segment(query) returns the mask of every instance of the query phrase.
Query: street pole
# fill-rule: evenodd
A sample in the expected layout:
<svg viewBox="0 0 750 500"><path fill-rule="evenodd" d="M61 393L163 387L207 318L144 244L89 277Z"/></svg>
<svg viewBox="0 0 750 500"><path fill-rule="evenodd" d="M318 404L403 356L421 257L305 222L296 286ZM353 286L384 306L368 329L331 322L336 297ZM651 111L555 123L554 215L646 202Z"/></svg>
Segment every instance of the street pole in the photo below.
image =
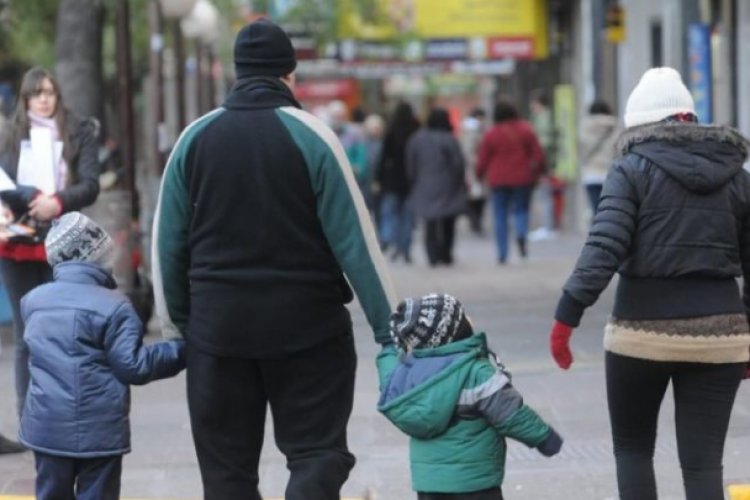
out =
<svg viewBox="0 0 750 500"><path fill-rule="evenodd" d="M131 197L131 214L134 219L137 214L137 204L135 170L135 155L133 98L130 41L130 21L128 0L117 0L116 9L117 16L116 31L116 42L119 107L121 134L121 146L122 166L124 173L124 184Z"/></svg>
<svg viewBox="0 0 750 500"><path fill-rule="evenodd" d="M185 100L185 55L183 35L179 19L173 19L172 22L175 63L175 77L177 108L177 125L178 135L185 127L186 123Z"/></svg>
<svg viewBox="0 0 750 500"><path fill-rule="evenodd" d="M205 110L204 81L205 76L204 67L202 42L198 36L194 40L195 64L195 71L194 78L195 76L196 112L197 117L204 115Z"/></svg>
<svg viewBox="0 0 750 500"><path fill-rule="evenodd" d="M214 50L212 46L208 45L206 50L207 68L208 68L207 75L207 107L206 112L210 111L216 107L216 86L214 70L215 62Z"/></svg>
<svg viewBox="0 0 750 500"><path fill-rule="evenodd" d="M165 161L166 132L164 96L163 59L164 38L163 29L163 22L160 4L158 0L151 0L149 7L149 20L151 36L150 68L152 88L151 95L152 99L151 106L154 120L150 146L152 150L154 165L154 171L159 175L163 172Z"/></svg>

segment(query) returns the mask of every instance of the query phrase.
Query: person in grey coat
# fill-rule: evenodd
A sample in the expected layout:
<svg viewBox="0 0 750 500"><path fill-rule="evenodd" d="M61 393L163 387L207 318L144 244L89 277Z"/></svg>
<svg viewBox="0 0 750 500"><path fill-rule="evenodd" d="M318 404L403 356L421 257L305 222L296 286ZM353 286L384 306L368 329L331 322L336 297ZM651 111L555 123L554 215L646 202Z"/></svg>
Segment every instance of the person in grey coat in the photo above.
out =
<svg viewBox="0 0 750 500"><path fill-rule="evenodd" d="M109 234L80 212L70 212L58 218L45 239L47 258L53 269L53 281L39 286L22 298L21 309L26 328L24 338L30 353L30 383L21 420L19 435L21 443L34 451L36 470L36 500L55 500L73 498L80 500L114 500L119 498L122 456L130 451L129 411L130 407L130 384L141 384L176 375L185 365L184 340L172 340L143 345L144 327L132 305L123 294L115 290L116 284L111 273L113 243Z"/></svg>
<svg viewBox="0 0 750 500"><path fill-rule="evenodd" d="M418 131L410 140L407 146L406 157L407 176L412 186L411 199L416 215L425 220L425 244L429 264L433 266L440 264L451 265L453 261L453 248L456 217L465 211L467 199L464 177L465 162L459 142L453 135L447 111L441 108L434 108L429 115L426 127Z"/></svg>

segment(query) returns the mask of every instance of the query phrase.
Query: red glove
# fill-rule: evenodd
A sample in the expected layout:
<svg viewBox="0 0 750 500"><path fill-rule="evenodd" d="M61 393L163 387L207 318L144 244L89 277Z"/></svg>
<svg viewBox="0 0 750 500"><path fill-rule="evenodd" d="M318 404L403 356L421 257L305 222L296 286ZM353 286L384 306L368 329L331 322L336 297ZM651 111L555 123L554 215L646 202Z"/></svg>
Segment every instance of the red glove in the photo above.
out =
<svg viewBox="0 0 750 500"><path fill-rule="evenodd" d="M552 356L560 368L567 369L571 366L573 359L569 346L569 340L572 334L573 328L556 320L550 334L550 349Z"/></svg>
<svg viewBox="0 0 750 500"><path fill-rule="evenodd" d="M747 368L744 379L750 379L750 364L748 364Z"/></svg>

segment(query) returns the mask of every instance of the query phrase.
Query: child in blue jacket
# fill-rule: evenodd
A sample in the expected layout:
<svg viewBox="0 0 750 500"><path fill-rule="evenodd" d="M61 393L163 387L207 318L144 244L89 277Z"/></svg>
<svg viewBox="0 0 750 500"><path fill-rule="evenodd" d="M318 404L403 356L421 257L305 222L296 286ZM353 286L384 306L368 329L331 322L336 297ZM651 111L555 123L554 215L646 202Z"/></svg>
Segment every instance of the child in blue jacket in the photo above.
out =
<svg viewBox="0 0 750 500"><path fill-rule="evenodd" d="M47 234L45 245L48 261L53 268L54 281L37 287L22 298L21 307L25 327L24 339L30 350L30 383L21 418L19 437L22 444L34 451L36 468L36 500L76 499L81 500L107 500L119 498L122 456L130 451L129 411L130 407L129 384L141 384L176 375L184 366L184 342L175 340L143 345L144 327L128 299L117 290L111 271L114 248L110 235L80 212L70 212L59 218Z"/></svg>
<svg viewBox="0 0 750 500"><path fill-rule="evenodd" d="M515 439L547 456L558 453L562 444L562 438L530 408L511 384L510 375L487 348L485 333L475 333L458 300L449 295L433 294L418 298L409 298L400 303L391 317L391 332L395 345L384 348L377 360L380 377L381 397L377 407L387 418L410 437L410 456L412 485L420 500L501 500L506 452L506 437Z"/></svg>

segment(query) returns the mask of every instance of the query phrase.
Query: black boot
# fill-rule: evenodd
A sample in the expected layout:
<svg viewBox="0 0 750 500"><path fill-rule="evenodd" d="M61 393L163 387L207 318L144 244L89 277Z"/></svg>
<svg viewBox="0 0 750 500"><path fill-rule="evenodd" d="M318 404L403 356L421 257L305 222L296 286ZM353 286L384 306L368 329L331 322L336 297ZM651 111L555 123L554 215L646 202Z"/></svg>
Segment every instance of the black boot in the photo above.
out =
<svg viewBox="0 0 750 500"><path fill-rule="evenodd" d="M520 254L523 259L527 258L527 242L525 237L519 237L517 240L519 251Z"/></svg>
<svg viewBox="0 0 750 500"><path fill-rule="evenodd" d="M23 445L11 440L0 434L0 454L6 454L23 452L27 449Z"/></svg>

